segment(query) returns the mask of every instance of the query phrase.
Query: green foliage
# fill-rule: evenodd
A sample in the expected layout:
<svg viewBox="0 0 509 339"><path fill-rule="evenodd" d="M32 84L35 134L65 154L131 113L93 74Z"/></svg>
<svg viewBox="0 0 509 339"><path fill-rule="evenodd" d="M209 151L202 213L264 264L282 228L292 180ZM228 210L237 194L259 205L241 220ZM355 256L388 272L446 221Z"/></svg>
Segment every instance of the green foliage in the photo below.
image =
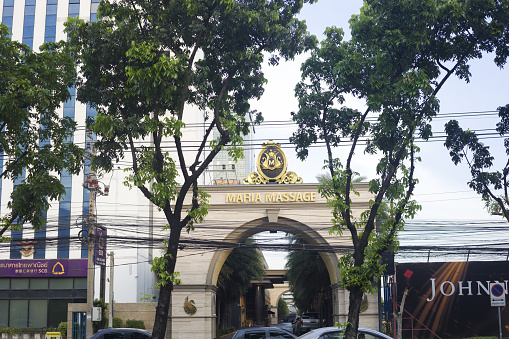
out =
<svg viewBox="0 0 509 339"><path fill-rule="evenodd" d="M60 332L62 334L62 338L67 338L67 322L60 322L57 328L57 332Z"/></svg>
<svg viewBox="0 0 509 339"><path fill-rule="evenodd" d="M246 293L250 286L252 280L260 280L263 276L265 272L263 265L263 259L261 253L255 249L239 249L237 248L232 250L222 267L218 277L217 285L219 291L218 295L222 298L225 303L230 303L234 301L238 301L240 297ZM249 238L246 243L253 243L253 239Z"/></svg>
<svg viewBox="0 0 509 339"><path fill-rule="evenodd" d="M112 323L112 327L115 328L123 328L123 320L120 318L118 318L114 317Z"/></svg>
<svg viewBox="0 0 509 339"><path fill-rule="evenodd" d="M366 0L359 15L353 16L350 22L352 37L350 41L343 41L343 30L333 27L327 28L324 39L302 66L302 80L294 89L299 102L299 111L292 117L299 127L291 139L300 158L305 159L311 146L324 141L328 152L324 164L331 176L331 185L320 185L320 192L327 200L332 209L333 232L341 233L347 229L351 236L354 252L342 258L340 264L342 283L350 292L349 326L346 331L347 338L355 338L362 294L372 291L373 282L384 270L379 264L382 251L395 249L397 232L403 229L405 218L412 218L421 207L411 199L417 180L413 177L419 150L414 143L416 136L427 141L431 136L431 122L439 109L438 93L450 77L456 76L466 81L470 80L469 61L481 58L485 52L493 52L497 66L504 66L509 52L509 3L505 1L487 0L479 1L461 0L455 1L435 0L384 1ZM364 153L377 157L376 176L369 183L370 191L375 195L368 208L358 219L352 214L354 155L360 153L360 143L365 140ZM345 94L365 100L367 109L363 112L343 106ZM344 160L334 157L333 149L346 141L351 148ZM386 205L388 217L377 226L378 233L375 237L375 220L381 216L380 207Z"/></svg>
<svg viewBox="0 0 509 339"><path fill-rule="evenodd" d="M507 159L500 170L492 171L491 169L494 165L495 158L491 153L488 146L484 145L479 139L475 132L468 130L463 130L459 125L458 121L452 120L445 125L445 130L447 134L445 145L449 150L451 158L455 165L463 161L467 164L471 173L471 179L468 183L469 187L481 196L485 203L488 210L491 214L501 215L509 222L509 161ZM498 108L500 120L497 124L496 130L502 138L509 135L509 104ZM507 136L504 140L505 153L509 157L509 139ZM502 195L497 195L497 191L501 191Z"/></svg>
<svg viewBox="0 0 509 339"><path fill-rule="evenodd" d="M287 252L287 262L285 266L290 287L290 291L292 292L295 306L300 312L313 311L317 311L317 299L320 292L325 293L330 285L329 273L326 266L318 252L308 251L295 250ZM302 239L296 236L290 236L291 243L301 244L305 242Z"/></svg>
<svg viewBox="0 0 509 339"><path fill-rule="evenodd" d="M278 317L283 318L284 318L288 317L289 313L289 311L287 303L281 297L278 301L278 306L277 304L278 310Z"/></svg>
<svg viewBox="0 0 509 339"><path fill-rule="evenodd" d="M13 180L23 175L26 177L14 189L7 204L9 212L1 217L0 238L9 227L17 227L18 220L32 224L36 231L45 225L45 213L49 207L51 201L58 201L65 192L64 186L60 183L59 174L65 170L71 174L79 174L83 152L77 145L69 141L77 125L69 118L61 118L57 110L63 102L70 98L69 87L73 86L76 73L72 58L65 53L64 43L47 42L43 45L40 52L34 52L27 45L11 40L9 29L0 23L0 126L2 131L0 135L0 152L10 160L4 163L0 177Z"/></svg>
<svg viewBox="0 0 509 339"><path fill-rule="evenodd" d="M128 153L131 164L126 181L127 186L136 188L165 214L170 232L165 254L154 262L154 270L159 275L159 287L169 293L163 293L158 302L168 306L173 282L177 282L177 276L174 272L181 230L191 231L207 214L207 194L198 187L200 177L221 149L226 149L235 160L242 156L242 143L251 126L262 121L261 114L250 109L250 101L261 97L266 80L261 67L266 56L271 65L277 65L281 58L287 60L315 45L316 39L307 33L305 23L295 18L305 2L311 3L316 0L258 1L175 0L164 3L138 0L121 0L113 2L102 1L98 10L100 20L90 23L77 19L71 19L66 23L69 49L81 71L76 82L77 99L97 109L98 114L95 120L88 121L89 127L97 134L96 155L91 161L95 168L108 171ZM186 122L194 121L197 110L205 117L205 136L195 152L183 148ZM157 313L153 336L159 338L163 336L167 313L167 307ZM212 130L217 130L219 138L209 144Z"/></svg>
<svg viewBox="0 0 509 339"><path fill-rule="evenodd" d="M128 328L146 329L144 328L146 328L143 320L132 320L128 319L130 320L126 320L126 324L124 325Z"/></svg>

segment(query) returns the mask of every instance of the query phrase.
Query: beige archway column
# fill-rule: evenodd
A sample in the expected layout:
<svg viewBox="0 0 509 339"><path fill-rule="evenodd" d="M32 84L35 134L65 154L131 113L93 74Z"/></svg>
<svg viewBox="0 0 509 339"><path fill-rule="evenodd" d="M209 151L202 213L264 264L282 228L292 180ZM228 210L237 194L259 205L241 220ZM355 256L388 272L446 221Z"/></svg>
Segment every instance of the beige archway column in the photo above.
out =
<svg viewBox="0 0 509 339"><path fill-rule="evenodd" d="M170 330L171 336L167 337L172 339L183 338L214 338L216 331L216 295L217 287L212 285L175 285L172 295Z"/></svg>
<svg viewBox="0 0 509 339"><path fill-rule="evenodd" d="M333 318L335 323L344 324L347 322L348 318L349 296L349 292L344 288L339 286L339 284L335 284L331 286L333 298ZM374 329L378 329L378 299L376 293L365 295L365 296L361 306L360 326Z"/></svg>
<svg viewBox="0 0 509 339"><path fill-rule="evenodd" d="M274 288L269 290L270 292L271 307L271 311L275 313L271 316L271 324L274 325L278 323L278 303L283 294L289 291L290 289L289 285L287 281L286 281L282 284L274 284Z"/></svg>

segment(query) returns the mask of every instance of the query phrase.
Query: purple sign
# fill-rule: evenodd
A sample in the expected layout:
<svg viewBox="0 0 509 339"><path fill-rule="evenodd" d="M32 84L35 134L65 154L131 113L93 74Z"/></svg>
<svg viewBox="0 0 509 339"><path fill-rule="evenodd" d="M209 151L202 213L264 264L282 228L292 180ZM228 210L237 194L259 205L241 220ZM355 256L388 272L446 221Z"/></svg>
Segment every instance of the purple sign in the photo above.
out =
<svg viewBox="0 0 509 339"><path fill-rule="evenodd" d="M26 260L0 260L0 276L3 277L80 277L87 277L87 259L39 259L28 259Z"/></svg>
<svg viewBox="0 0 509 339"><path fill-rule="evenodd" d="M94 261L95 265L106 266L106 236L107 234L106 229L101 229L103 228L96 227L95 229L95 233L96 239L94 247Z"/></svg>

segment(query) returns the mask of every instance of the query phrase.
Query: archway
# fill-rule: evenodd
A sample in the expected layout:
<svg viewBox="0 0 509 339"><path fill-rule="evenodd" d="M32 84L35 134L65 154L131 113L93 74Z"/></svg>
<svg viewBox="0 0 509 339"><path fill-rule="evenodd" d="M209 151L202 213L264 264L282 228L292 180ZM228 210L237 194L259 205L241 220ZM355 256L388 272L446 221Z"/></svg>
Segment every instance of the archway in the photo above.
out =
<svg viewBox="0 0 509 339"><path fill-rule="evenodd" d="M205 189L209 195L209 212L203 223L199 224L193 232L182 234L182 243L199 244L186 246L179 254L176 271L180 273L180 284L174 286L170 320L172 334L182 338L215 338L216 302L216 283L221 268L229 253L225 246L217 245L225 241L230 243L240 243L254 234L264 231L275 231L295 234L303 238L311 245L319 245L317 250L327 267L332 285L332 292L334 321L341 322L346 321L348 306L348 293L339 286L338 258L342 254L337 251L346 251L352 246L348 235L329 234L331 219L330 209L325 199L320 196L317 190L317 184L275 185L238 185L210 186ZM354 218L359 218L361 212L369 207L370 194L368 183L356 184L356 190L359 194L352 203L352 213ZM376 327L378 322L377 317L377 307L372 306L363 314L365 322L361 319L363 326ZM196 312L192 314L186 313L184 307L186 300L195 302ZM375 306L377 298L372 298Z"/></svg>
<svg viewBox="0 0 509 339"><path fill-rule="evenodd" d="M330 245L317 231L306 225L298 221L287 218L278 218L278 222L270 222L268 218L258 218L260 219L250 221L240 226L225 237L225 241L240 243L244 242L248 238L258 233L266 231L274 231L294 234L300 237L310 244L322 245L326 249L330 249ZM211 261L207 275L207 284L216 285L218 276L222 266L231 251L216 251ZM328 270L331 284L337 284L339 281L338 258L336 254L329 252L319 252L319 253Z"/></svg>

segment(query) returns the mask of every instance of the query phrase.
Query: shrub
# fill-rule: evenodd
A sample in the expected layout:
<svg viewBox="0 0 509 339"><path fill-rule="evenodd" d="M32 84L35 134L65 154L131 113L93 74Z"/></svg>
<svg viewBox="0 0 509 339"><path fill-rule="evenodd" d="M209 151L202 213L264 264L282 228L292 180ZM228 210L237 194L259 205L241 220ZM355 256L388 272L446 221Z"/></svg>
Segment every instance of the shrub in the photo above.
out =
<svg viewBox="0 0 509 339"><path fill-rule="evenodd" d="M119 318L114 317L112 323L113 328L122 328L123 326L123 320Z"/></svg>
<svg viewBox="0 0 509 339"><path fill-rule="evenodd" d="M62 338L67 338L67 322L60 322L57 328L57 331L60 332L61 332Z"/></svg>
<svg viewBox="0 0 509 339"><path fill-rule="evenodd" d="M132 320L128 319L130 320L126 320L126 327L129 328L145 329L144 321L142 320Z"/></svg>

